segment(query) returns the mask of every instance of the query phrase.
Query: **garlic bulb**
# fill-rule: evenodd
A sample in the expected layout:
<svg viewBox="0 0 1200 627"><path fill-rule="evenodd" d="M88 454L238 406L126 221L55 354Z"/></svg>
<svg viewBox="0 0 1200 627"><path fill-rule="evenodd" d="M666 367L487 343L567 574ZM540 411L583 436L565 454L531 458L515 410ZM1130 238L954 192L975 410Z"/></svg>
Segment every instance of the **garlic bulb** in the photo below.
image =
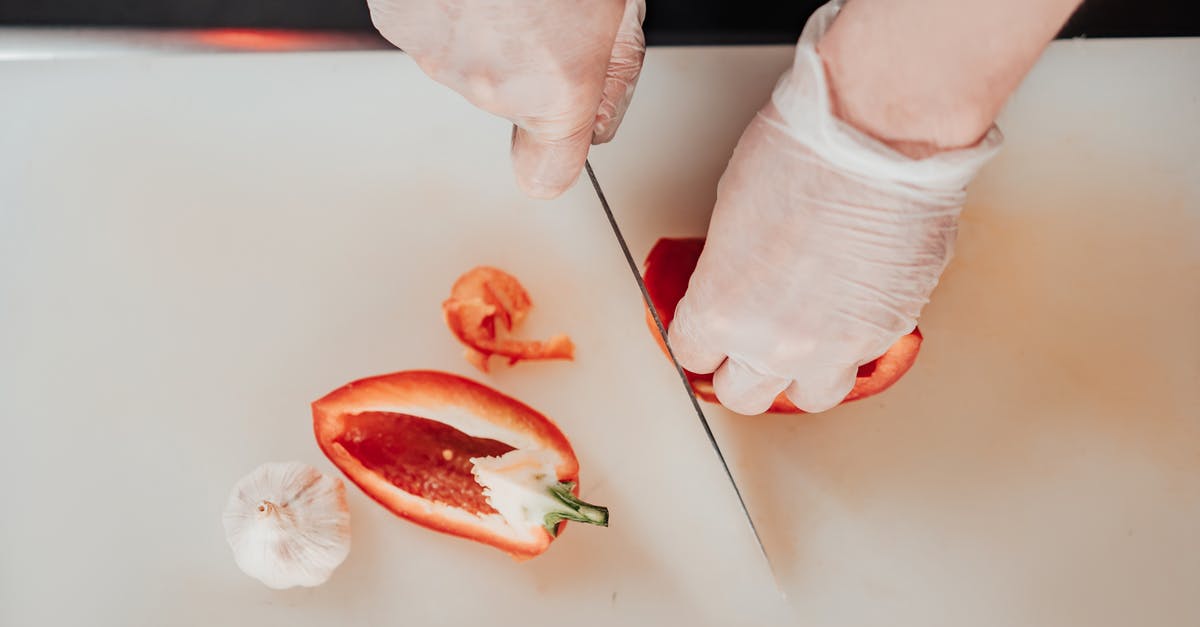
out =
<svg viewBox="0 0 1200 627"><path fill-rule="evenodd" d="M296 462L263 464L238 482L231 493L223 515L224 527L237 564L242 571L272 588L281 589L296 586L316 586L324 583L348 555L350 544L349 515L343 482L338 478L326 476L310 466Z"/></svg>

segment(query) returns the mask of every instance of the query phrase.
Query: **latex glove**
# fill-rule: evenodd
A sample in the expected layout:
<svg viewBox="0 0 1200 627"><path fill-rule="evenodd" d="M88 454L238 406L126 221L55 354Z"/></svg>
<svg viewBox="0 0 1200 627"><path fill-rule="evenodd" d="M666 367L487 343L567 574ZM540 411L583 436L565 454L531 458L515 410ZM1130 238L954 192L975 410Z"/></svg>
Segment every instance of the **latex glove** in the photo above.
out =
<svg viewBox="0 0 1200 627"><path fill-rule="evenodd" d="M597 0L533 2L510 0L367 0L374 24L385 38L408 53L427 75L461 94L476 106L513 122L512 161L519 187L532 196L552 199L570 187L580 175L590 144L611 141L632 97L644 56L645 43L641 25L645 10L645 0Z"/></svg>
<svg viewBox="0 0 1200 627"><path fill-rule="evenodd" d="M762 414L781 391L799 408L812 412L828 409L841 402L854 384L857 367L883 354L899 337L911 331L951 255L966 184L999 147L1002 138L994 126L977 146L916 160L905 157L832 116L822 61L814 45L836 12L836 5L826 5L809 20L798 46L792 69L781 78L770 100L745 131L720 182L706 246L670 328L669 341L682 366L697 373L715 372L714 389L721 403L741 414Z"/></svg>

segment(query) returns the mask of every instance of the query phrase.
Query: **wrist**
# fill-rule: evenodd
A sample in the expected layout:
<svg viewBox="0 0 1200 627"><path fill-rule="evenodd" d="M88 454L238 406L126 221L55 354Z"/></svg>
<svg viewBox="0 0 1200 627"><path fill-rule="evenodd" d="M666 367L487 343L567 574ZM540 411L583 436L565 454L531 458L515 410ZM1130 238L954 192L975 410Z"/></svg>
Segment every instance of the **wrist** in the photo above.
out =
<svg viewBox="0 0 1200 627"><path fill-rule="evenodd" d="M826 71L834 112L842 121L902 151L928 152L969 146L980 140L1011 94L1080 0L854 0L836 9L837 17L815 44Z"/></svg>
<svg viewBox="0 0 1200 627"><path fill-rule="evenodd" d="M834 48L824 47L833 35L829 25L841 24L846 15L839 14L840 2L836 0L823 6L809 18L796 48L792 68L781 77L768 104L759 113L761 119L791 141L808 150L833 169L864 178L950 194L960 194L981 167L998 151L1003 139L991 121L995 113L983 106L963 106L986 100L944 99L950 106L934 106L924 95L941 91L904 89L903 79L882 87L861 80L872 64L861 62L872 55L855 58L854 86L866 85L873 88L848 90L845 82L832 88L828 67L840 59L827 53ZM887 106L850 108L848 103L871 105L880 94L887 95ZM890 115L873 118L848 112L882 112ZM878 42L873 54L890 49L887 42ZM819 47L835 62L828 63ZM870 0L854 0L851 7Z"/></svg>
<svg viewBox="0 0 1200 627"><path fill-rule="evenodd" d="M1004 95L974 89L965 81L955 82L952 73L931 73L906 70L904 62L880 61L888 58L882 44L864 46L857 43L854 29L832 30L816 47L826 74L832 113L844 122L909 157L923 158L941 151L968 147L978 142L989 129L1004 100Z"/></svg>

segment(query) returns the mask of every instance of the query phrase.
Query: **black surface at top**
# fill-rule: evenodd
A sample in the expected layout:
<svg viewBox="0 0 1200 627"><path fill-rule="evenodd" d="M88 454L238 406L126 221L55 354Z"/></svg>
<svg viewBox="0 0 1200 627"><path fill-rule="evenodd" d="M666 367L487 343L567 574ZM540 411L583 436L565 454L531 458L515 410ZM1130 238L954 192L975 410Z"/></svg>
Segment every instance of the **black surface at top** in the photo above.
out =
<svg viewBox="0 0 1200 627"><path fill-rule="evenodd" d="M173 28L233 27L373 31L365 0L0 0L0 25L168 27ZM794 43L807 16L824 2L811 0L649 0L645 26L649 44ZM1117 37L1200 36L1200 2L1193 0L1087 0L1063 30L1059 37Z"/></svg>

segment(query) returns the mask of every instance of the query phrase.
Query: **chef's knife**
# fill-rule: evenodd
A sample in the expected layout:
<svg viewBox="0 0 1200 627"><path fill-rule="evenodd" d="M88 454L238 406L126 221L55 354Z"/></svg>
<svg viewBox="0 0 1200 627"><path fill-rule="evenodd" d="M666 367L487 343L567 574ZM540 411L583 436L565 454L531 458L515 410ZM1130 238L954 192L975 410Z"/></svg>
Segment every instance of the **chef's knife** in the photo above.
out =
<svg viewBox="0 0 1200 627"><path fill-rule="evenodd" d="M684 369L679 363L666 339L667 333L658 311L649 294L640 270L631 253L589 161L585 161L585 169L618 243L623 253L628 266L634 277L645 304L652 317L658 332L663 339L663 343L689 398L691 404L712 448L720 462L725 473L733 489L745 518L777 588L783 594L774 570L772 563L738 485L707 420Z"/></svg>

